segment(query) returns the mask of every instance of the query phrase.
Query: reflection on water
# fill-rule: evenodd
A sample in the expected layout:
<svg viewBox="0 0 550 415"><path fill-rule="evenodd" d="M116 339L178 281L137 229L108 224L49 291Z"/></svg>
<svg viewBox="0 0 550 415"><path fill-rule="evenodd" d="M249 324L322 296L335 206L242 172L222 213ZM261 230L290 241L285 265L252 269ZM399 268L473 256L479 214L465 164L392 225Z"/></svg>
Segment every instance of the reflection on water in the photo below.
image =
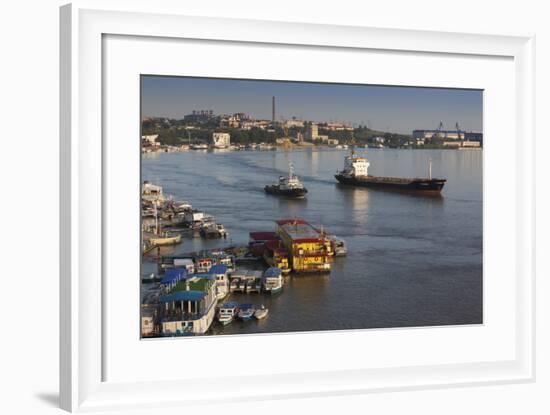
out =
<svg viewBox="0 0 550 415"><path fill-rule="evenodd" d="M481 323L482 314L482 152L446 150L369 150L370 173L383 176L426 177L429 157L433 163L433 176L449 179L440 198L415 196L338 185L334 177L335 170L342 168L345 151L309 149L294 151L192 152L145 155L142 165L143 179L162 185L165 192L215 216L231 232L228 240L202 240L198 238L186 238L181 246L163 248L163 252L187 252L237 243L246 245L249 231L274 230L274 220L286 217L301 217L346 240L349 252L347 258L336 258L330 275L291 276L280 295L269 297L254 295L233 296L238 301L266 305L271 311L266 321L232 324L224 328L214 327L214 333L244 333ZM296 173L309 190L306 200L292 200L266 195L262 188L288 172L288 162L294 163ZM154 264L145 262L142 273L147 274L155 270Z"/></svg>

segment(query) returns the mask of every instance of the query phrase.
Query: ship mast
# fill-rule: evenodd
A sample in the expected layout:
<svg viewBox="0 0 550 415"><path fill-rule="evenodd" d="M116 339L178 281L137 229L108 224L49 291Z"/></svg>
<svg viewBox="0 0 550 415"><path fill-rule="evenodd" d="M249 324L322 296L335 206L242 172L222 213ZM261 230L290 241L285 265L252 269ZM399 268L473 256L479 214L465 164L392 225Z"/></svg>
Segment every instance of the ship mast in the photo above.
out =
<svg viewBox="0 0 550 415"><path fill-rule="evenodd" d="M295 178L294 177L294 170L293 163L289 163L289 179Z"/></svg>
<svg viewBox="0 0 550 415"><path fill-rule="evenodd" d="M429 173L429 178L431 181L432 177L432 160L430 157L428 161Z"/></svg>

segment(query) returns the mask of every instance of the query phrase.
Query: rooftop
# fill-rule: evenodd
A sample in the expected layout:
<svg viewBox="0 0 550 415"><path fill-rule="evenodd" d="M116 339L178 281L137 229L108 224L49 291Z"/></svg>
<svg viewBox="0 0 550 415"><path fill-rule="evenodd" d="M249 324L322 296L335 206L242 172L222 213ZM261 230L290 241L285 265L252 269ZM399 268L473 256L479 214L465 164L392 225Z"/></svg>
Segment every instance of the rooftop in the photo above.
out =
<svg viewBox="0 0 550 415"><path fill-rule="evenodd" d="M172 293L180 292L185 291L194 291L203 292L203 293L207 292L210 287L212 283L212 280L209 275L204 274L203 276L190 278L184 281L181 281L173 288Z"/></svg>
<svg viewBox="0 0 550 415"><path fill-rule="evenodd" d="M203 299L206 295L206 293L201 291L177 291L163 296L160 298L160 302L165 303L169 303L175 301L199 301Z"/></svg>
<svg viewBox="0 0 550 415"><path fill-rule="evenodd" d="M165 273L165 274L161 281L161 284L170 284L170 283L179 281L187 276L187 272L186 269L174 268L170 269L168 269Z"/></svg>
<svg viewBox="0 0 550 415"><path fill-rule="evenodd" d="M293 239L312 238L319 238L320 234L318 230L305 221L300 219L291 219L287 220L281 220L277 221L277 223L281 229Z"/></svg>

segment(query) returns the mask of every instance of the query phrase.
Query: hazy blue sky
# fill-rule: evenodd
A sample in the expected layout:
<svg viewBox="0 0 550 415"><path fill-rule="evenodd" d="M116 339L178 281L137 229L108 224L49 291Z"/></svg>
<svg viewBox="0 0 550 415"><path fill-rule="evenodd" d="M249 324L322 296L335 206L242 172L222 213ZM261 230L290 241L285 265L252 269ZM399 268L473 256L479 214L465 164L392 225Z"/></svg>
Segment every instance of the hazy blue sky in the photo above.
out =
<svg viewBox="0 0 550 415"><path fill-rule="evenodd" d="M449 89L336 84L285 82L176 77L142 76L142 115L180 118L194 110L213 110L215 114L247 113L256 118L271 119L271 97L276 95L276 117L290 119L293 115L299 119L319 121L335 121L368 124L370 128L394 132L409 133L414 129L435 129L442 120L446 129L454 129L456 121L465 131L482 131L482 91Z"/></svg>

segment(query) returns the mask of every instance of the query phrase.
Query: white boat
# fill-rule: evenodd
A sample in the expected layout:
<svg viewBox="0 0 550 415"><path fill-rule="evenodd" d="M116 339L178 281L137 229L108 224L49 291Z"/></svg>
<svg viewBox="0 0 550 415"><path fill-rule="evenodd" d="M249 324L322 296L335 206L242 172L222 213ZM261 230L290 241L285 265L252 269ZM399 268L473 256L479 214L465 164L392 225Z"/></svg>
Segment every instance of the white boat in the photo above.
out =
<svg viewBox="0 0 550 415"><path fill-rule="evenodd" d="M234 319L238 312L238 308L239 304L236 302L228 302L221 305L219 309L217 317L219 322L224 326L230 324Z"/></svg>
<svg viewBox="0 0 550 415"><path fill-rule="evenodd" d="M329 240L331 241L332 249L333 254L334 252L334 256L346 256L347 254L347 248L344 240L341 239L334 236L329 236Z"/></svg>
<svg viewBox="0 0 550 415"><path fill-rule="evenodd" d="M181 234L172 234L168 232L166 232L159 235L156 235L150 238L149 241L152 246L162 246L173 245L181 243Z"/></svg>
<svg viewBox="0 0 550 415"><path fill-rule="evenodd" d="M208 149L208 145L203 143L199 143L197 144L193 144L189 147L193 150L206 150Z"/></svg>
<svg viewBox="0 0 550 415"><path fill-rule="evenodd" d="M282 269L274 267L269 267L265 272L262 279L263 289L264 292L273 294L277 293L281 291L283 287L283 282Z"/></svg>
<svg viewBox="0 0 550 415"><path fill-rule="evenodd" d="M266 318L270 310L264 307L266 306L262 305L261 308L256 310L254 314L254 317L259 320Z"/></svg>
<svg viewBox="0 0 550 415"><path fill-rule="evenodd" d="M224 298L229 294L230 290L230 284L228 276L228 271L227 266L223 265L213 265L208 272L216 282L216 296L219 301Z"/></svg>
<svg viewBox="0 0 550 415"><path fill-rule="evenodd" d="M256 312L255 307L251 304L240 304L239 309L238 316L241 320L246 321L250 320L254 316L255 310Z"/></svg>
<svg viewBox="0 0 550 415"><path fill-rule="evenodd" d="M142 200L149 202L161 204L164 200L163 189L161 186L153 185L148 181L144 181L142 187Z"/></svg>

